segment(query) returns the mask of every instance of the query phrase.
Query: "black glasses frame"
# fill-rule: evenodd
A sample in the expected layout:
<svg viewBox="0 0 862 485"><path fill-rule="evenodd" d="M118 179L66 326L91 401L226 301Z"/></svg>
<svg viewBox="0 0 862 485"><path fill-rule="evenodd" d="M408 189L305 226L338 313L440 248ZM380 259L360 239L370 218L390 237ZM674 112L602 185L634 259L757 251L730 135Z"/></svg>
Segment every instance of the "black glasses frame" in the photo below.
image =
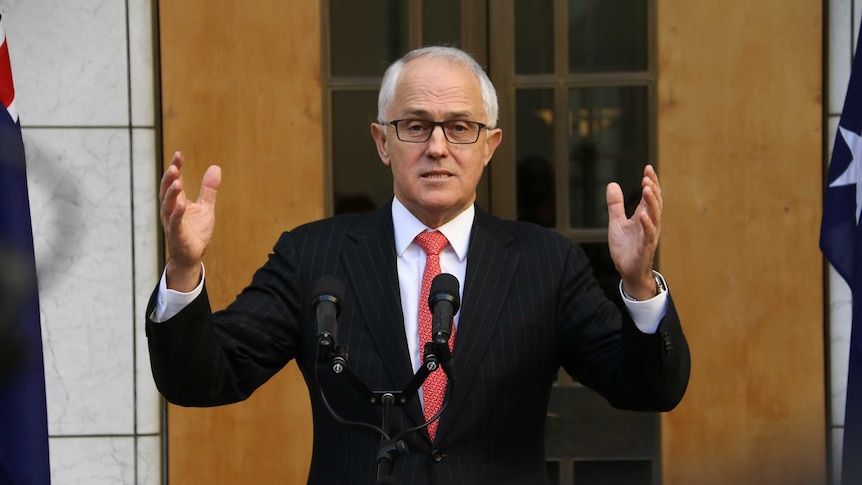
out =
<svg viewBox="0 0 862 485"><path fill-rule="evenodd" d="M464 120L456 120L436 121L421 119L409 118L411 119L399 119L390 121L385 123L395 127L397 137L400 141L408 143L425 143L430 139L436 127L440 127L444 135L444 137L449 143L462 145L475 144L479 139L482 129L487 128L487 125L479 122ZM416 121L430 124L431 128L428 133L428 136L423 140L408 140L401 138L398 124L405 121ZM477 125L476 137L473 141L465 142L453 141L447 136L446 125L450 123L469 123Z"/></svg>

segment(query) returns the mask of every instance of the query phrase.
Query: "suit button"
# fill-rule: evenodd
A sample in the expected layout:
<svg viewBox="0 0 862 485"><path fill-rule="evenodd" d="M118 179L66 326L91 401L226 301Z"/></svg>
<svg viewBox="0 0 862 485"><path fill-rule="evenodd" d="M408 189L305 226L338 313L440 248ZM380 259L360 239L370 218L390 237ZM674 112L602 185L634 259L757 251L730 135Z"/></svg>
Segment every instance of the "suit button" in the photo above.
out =
<svg viewBox="0 0 862 485"><path fill-rule="evenodd" d="M431 452L431 457L433 462L438 463L442 461L444 456L442 452L436 449Z"/></svg>

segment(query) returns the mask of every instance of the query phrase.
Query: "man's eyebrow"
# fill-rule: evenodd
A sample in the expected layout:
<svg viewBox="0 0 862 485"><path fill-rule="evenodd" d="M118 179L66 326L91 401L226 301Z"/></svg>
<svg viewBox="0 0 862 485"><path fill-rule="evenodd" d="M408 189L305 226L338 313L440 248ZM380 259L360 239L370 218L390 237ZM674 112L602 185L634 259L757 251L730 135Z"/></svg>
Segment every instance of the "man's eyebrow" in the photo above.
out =
<svg viewBox="0 0 862 485"><path fill-rule="evenodd" d="M443 120L471 119L472 114L468 111L458 111L456 112L449 112L444 114ZM419 117L425 119L432 120L431 114L429 111L422 109L408 109L405 111L406 115Z"/></svg>

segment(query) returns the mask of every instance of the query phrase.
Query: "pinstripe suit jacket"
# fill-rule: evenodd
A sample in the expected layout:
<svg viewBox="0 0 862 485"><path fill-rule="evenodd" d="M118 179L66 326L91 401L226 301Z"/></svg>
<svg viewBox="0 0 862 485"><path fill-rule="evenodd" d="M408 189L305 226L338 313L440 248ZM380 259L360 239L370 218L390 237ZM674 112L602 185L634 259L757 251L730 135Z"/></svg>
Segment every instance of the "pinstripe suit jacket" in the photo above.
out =
<svg viewBox="0 0 862 485"><path fill-rule="evenodd" d="M397 458L393 470L399 484L466 484L545 483L544 426L552 380L561 366L575 378L602 394L614 406L630 410L663 411L675 407L686 389L690 366L688 349L672 300L656 335L641 334L626 313L603 296L581 248L556 233L531 224L501 220L477 209L468 255L460 322L453 354L453 384L434 444L422 430L404 437L410 454ZM349 367L373 390L403 390L412 377L400 302L390 205L370 213L343 215L305 225L282 235L265 265L257 271L250 285L223 311L212 313L205 293L168 322L147 324L152 369L159 389L169 401L186 406L214 406L243 400L292 359L297 359L310 391L314 418L314 449L308 483L375 484L380 436L370 429L339 424L329 414L321 399L321 387L334 409L346 419L381 425L382 408L368 404L340 377L328 372L315 376L316 327L310 288L319 276L330 273L345 282L344 306L337 327L338 343L349 345ZM388 422L392 431L408 429L422 422L421 406L415 397L405 406L395 406Z"/></svg>

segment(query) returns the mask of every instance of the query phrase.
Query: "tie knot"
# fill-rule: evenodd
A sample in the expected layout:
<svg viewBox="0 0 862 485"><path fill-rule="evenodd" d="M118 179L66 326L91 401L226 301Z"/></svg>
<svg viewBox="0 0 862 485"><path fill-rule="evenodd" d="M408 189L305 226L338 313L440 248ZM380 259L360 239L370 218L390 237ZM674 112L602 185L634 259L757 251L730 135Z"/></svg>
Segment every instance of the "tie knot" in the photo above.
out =
<svg viewBox="0 0 862 485"><path fill-rule="evenodd" d="M439 231L423 231L416 236L415 240L420 247L428 254L438 255L442 249L446 247L449 243L446 237Z"/></svg>

